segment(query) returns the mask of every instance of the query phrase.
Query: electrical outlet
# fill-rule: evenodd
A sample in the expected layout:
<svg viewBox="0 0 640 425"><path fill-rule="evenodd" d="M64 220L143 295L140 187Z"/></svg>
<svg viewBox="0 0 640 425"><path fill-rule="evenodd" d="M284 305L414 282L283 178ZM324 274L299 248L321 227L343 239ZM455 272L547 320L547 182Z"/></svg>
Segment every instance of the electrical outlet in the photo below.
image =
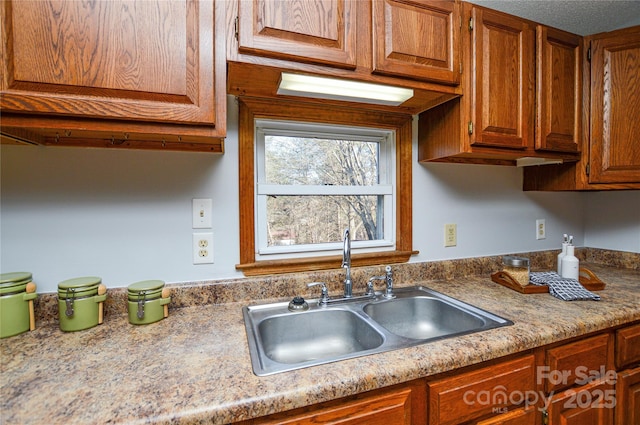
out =
<svg viewBox="0 0 640 425"><path fill-rule="evenodd" d="M214 263L213 258L213 232L208 232L206 233L193 233L193 264L210 264Z"/></svg>
<svg viewBox="0 0 640 425"><path fill-rule="evenodd" d="M197 229L212 228L212 199L192 199L192 214L193 216L192 223L193 221L192 228Z"/></svg>
<svg viewBox="0 0 640 425"><path fill-rule="evenodd" d="M536 222L536 238L537 240L546 239L546 232L545 219L537 219Z"/></svg>
<svg viewBox="0 0 640 425"><path fill-rule="evenodd" d="M444 231L445 235L444 240L444 245L445 247L449 247L456 246L457 244L457 225L455 224L445 224Z"/></svg>

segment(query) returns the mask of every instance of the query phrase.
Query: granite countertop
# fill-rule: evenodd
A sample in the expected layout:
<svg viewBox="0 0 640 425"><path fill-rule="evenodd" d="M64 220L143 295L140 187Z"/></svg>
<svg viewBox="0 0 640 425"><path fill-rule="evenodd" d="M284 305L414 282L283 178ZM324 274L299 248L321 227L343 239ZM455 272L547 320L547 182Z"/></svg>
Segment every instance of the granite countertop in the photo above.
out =
<svg viewBox="0 0 640 425"><path fill-rule="evenodd" d="M126 315L112 316L102 325L81 332L62 333L54 322L15 337L0 340L1 418L2 424L85 423L227 423L325 401L446 371L604 329L640 320L640 271L594 265L589 266L607 285L599 301L564 302L546 294L522 294L494 283L486 277L470 277L453 281L442 280L424 281L424 285L512 320L514 325L389 352L258 378L252 371L241 309L242 303L228 303L180 308L172 311L168 319L146 326L129 325Z"/></svg>

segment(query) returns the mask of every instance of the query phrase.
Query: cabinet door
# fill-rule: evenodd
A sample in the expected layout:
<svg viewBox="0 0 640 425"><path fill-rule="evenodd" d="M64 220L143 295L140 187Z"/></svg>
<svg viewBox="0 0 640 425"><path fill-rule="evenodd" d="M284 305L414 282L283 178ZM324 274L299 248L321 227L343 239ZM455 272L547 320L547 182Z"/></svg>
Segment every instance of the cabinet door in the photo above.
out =
<svg viewBox="0 0 640 425"><path fill-rule="evenodd" d="M616 331L615 349L616 365L618 369L633 365L640 362L640 325L634 325Z"/></svg>
<svg viewBox="0 0 640 425"><path fill-rule="evenodd" d="M568 390L552 396L548 408L548 425L608 425L613 423L613 417L614 407L616 403L614 390L611 385L604 380L596 380L582 387Z"/></svg>
<svg viewBox="0 0 640 425"><path fill-rule="evenodd" d="M101 1L43 1L6 1L1 4L4 28L0 108L4 112L39 114L53 116L130 120L134 121L212 125L226 117L216 117L214 86L214 3L194 0L170 1L145 1L123 0Z"/></svg>
<svg viewBox="0 0 640 425"><path fill-rule="evenodd" d="M498 411L507 410L513 407L513 403L523 403L521 396L533 393L535 389L534 374L534 356L530 355L515 360L507 361L472 371L434 381L428 383L429 406L428 411L430 425L453 425L463 423L493 414Z"/></svg>
<svg viewBox="0 0 640 425"><path fill-rule="evenodd" d="M536 149L561 152L578 152L582 135L582 50L583 42L582 37L544 26L540 25L537 28L537 58L536 115Z"/></svg>
<svg viewBox="0 0 640 425"><path fill-rule="evenodd" d="M242 425L364 425L401 425L422 424L426 423L426 404L425 383L421 380L417 380L386 389L376 390L346 399L333 401L258 418L241 422Z"/></svg>
<svg viewBox="0 0 640 425"><path fill-rule="evenodd" d="M356 6L354 0L239 0L238 27L239 52L243 53L353 69L356 65Z"/></svg>
<svg viewBox="0 0 640 425"><path fill-rule="evenodd" d="M640 367L618 373L616 385L616 396L617 400L615 412L615 425L636 425L640 423Z"/></svg>
<svg viewBox="0 0 640 425"><path fill-rule="evenodd" d="M381 0L372 2L373 24L373 58L374 72L422 80L441 82L449 84L458 84L460 80L459 43L459 3L452 1L413 0L409 1Z"/></svg>
<svg viewBox="0 0 640 425"><path fill-rule="evenodd" d="M534 127L534 93L535 59L534 52L535 32L530 23L510 15L485 9L473 7L471 12L472 44L472 62L469 66L473 71L471 86L472 106L472 145L492 146L506 148L522 149L533 147Z"/></svg>
<svg viewBox="0 0 640 425"><path fill-rule="evenodd" d="M640 50L640 25L625 31L620 31L591 40L591 154L589 183L611 183L640 182L640 151L639 147L640 132Z"/></svg>

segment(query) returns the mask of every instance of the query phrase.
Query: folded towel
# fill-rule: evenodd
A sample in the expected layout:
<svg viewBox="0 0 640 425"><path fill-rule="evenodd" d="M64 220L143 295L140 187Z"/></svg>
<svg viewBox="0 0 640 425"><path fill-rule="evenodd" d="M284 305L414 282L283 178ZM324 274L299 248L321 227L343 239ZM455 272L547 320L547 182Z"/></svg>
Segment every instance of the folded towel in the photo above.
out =
<svg viewBox="0 0 640 425"><path fill-rule="evenodd" d="M595 300L599 301L601 297L587 290L580 284L578 280L569 278L563 278L555 272L530 272L530 282L535 285L548 285L550 294L557 298L567 301L580 300Z"/></svg>

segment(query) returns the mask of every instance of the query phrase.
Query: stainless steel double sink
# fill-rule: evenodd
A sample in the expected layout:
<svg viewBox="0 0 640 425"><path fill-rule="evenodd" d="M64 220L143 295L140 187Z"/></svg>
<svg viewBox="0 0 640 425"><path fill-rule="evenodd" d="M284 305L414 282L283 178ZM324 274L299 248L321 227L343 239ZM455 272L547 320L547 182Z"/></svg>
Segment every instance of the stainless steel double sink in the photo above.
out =
<svg viewBox="0 0 640 425"><path fill-rule="evenodd" d="M253 369L255 375L262 376L377 353L423 344L432 341L509 325L513 322L425 287L395 288L395 299L385 299L381 294L373 298L334 303L328 306L319 306L316 300L309 300L309 310L289 312L287 302L242 307Z"/></svg>

